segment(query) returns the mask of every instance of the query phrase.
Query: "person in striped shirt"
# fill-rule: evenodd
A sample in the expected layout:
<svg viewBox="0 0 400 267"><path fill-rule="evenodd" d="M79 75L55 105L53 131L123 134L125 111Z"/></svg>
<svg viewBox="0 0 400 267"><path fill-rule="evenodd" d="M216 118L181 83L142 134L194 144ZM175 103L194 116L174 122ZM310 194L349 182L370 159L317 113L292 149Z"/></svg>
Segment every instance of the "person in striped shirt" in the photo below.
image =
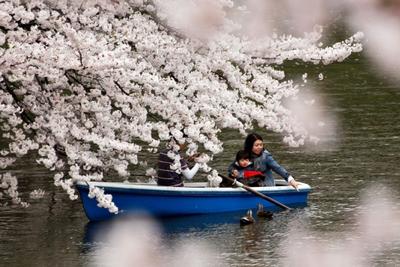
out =
<svg viewBox="0 0 400 267"><path fill-rule="evenodd" d="M188 162L183 157L181 153L186 147L186 143L180 144L177 140L173 138L168 148L160 152L158 161L157 184L161 186L170 186L179 187L184 185L183 178L191 180L197 172L199 168L198 162L190 169L188 166ZM188 160L189 161L195 160L195 157L189 157Z"/></svg>

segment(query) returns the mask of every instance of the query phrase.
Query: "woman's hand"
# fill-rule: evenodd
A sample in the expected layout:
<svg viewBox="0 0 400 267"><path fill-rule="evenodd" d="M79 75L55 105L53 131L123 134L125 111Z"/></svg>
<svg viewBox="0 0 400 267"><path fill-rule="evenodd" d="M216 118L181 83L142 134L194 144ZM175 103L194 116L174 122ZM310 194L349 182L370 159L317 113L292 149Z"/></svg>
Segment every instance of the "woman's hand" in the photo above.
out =
<svg viewBox="0 0 400 267"><path fill-rule="evenodd" d="M301 184L298 182L293 178L289 180L288 184L295 188L297 192L298 190L299 192L298 186Z"/></svg>

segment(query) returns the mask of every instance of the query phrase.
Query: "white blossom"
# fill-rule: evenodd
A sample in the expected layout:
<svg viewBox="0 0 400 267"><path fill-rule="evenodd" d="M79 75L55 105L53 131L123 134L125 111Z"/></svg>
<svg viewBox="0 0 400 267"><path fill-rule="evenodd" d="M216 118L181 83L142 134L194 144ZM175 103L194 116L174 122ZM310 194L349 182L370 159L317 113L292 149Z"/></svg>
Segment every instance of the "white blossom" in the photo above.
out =
<svg viewBox="0 0 400 267"><path fill-rule="evenodd" d="M40 199L44 197L45 193L45 191L41 189L35 189L37 190L32 190L34 191L30 192L30 198L33 199Z"/></svg>
<svg viewBox="0 0 400 267"><path fill-rule="evenodd" d="M308 74L306 73L305 72L302 76L302 80L305 82L303 83L307 83L307 78Z"/></svg>
<svg viewBox="0 0 400 267"><path fill-rule="evenodd" d="M98 203L97 206L99 207L108 209L110 213L118 214L118 209L115 205L112 200L112 195L110 194L105 194L103 189L90 185L89 188L89 195L88 193L89 198L94 198L96 199Z"/></svg>
<svg viewBox="0 0 400 267"><path fill-rule="evenodd" d="M148 170L147 168L145 175L148 176L155 177L157 175L157 171L153 168L149 168Z"/></svg>
<svg viewBox="0 0 400 267"><path fill-rule="evenodd" d="M11 200L13 204L18 204L22 206L23 207L29 207L29 203L22 201L20 197L19 198L18 187L18 182L16 177L12 175L8 172L7 172L3 174L0 174L0 189L2 192L2 198L4 194L5 195L8 196Z"/></svg>
<svg viewBox="0 0 400 267"><path fill-rule="evenodd" d="M219 175L218 177L218 172L215 170L213 170L208 176L207 174L208 186L209 187L219 187L219 186L222 181L222 179Z"/></svg>

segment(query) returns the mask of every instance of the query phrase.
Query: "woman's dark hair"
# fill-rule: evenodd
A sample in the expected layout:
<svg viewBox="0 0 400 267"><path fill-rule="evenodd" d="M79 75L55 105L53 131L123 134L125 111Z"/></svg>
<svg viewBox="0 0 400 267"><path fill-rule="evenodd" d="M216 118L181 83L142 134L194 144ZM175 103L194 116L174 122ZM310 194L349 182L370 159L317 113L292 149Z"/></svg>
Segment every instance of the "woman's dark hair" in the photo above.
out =
<svg viewBox="0 0 400 267"><path fill-rule="evenodd" d="M263 141L262 137L259 135L255 133L251 133L246 137L244 145L244 150L251 154L253 146L255 142L255 141L259 140Z"/></svg>
<svg viewBox="0 0 400 267"><path fill-rule="evenodd" d="M249 152L248 152L244 150L239 150L236 155L236 161L239 162L239 160L246 159L250 159L250 155Z"/></svg>

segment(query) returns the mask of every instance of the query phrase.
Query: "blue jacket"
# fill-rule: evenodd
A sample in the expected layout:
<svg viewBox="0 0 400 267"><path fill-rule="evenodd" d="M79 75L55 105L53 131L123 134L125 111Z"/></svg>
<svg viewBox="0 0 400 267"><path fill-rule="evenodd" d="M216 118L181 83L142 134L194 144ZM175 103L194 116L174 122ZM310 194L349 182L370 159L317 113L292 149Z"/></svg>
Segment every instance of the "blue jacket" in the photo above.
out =
<svg viewBox="0 0 400 267"><path fill-rule="evenodd" d="M258 156L252 154L252 161L254 165L254 169L260 171L264 174L266 178L265 180L266 186L273 186L276 184L275 183L272 172L273 171L278 174L287 181L290 175L286 170L286 169L279 165L274 159L270 153L266 150L265 150Z"/></svg>

